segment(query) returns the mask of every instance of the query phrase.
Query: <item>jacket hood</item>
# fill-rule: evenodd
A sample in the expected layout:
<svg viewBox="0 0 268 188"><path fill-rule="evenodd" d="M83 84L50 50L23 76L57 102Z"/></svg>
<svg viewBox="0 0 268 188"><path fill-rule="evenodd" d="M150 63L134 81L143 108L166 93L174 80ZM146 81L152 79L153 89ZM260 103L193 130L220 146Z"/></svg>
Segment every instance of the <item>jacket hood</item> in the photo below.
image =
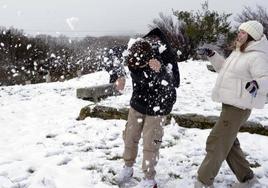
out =
<svg viewBox="0 0 268 188"><path fill-rule="evenodd" d="M249 43L249 45L245 50L245 52L256 51L266 54L268 57L268 43L267 39L265 35L263 35L263 37L258 41L254 41Z"/></svg>
<svg viewBox="0 0 268 188"><path fill-rule="evenodd" d="M163 42L166 42L167 38L166 40L166 37L162 31L157 27L155 28L150 31L148 31L150 32L146 34L143 38L156 36L160 38Z"/></svg>
<svg viewBox="0 0 268 188"><path fill-rule="evenodd" d="M160 38L161 41L165 46L167 50L164 50L164 52L160 54L166 62L166 63L170 62L171 59L177 59L174 61L178 61L178 57L176 53L173 49L170 44L170 42L165 34L160 29L156 27L156 28L153 29L148 33L144 36L143 37L143 38L147 38L148 36L148 38L156 36Z"/></svg>
<svg viewBox="0 0 268 188"><path fill-rule="evenodd" d="M165 44L169 45L168 41L164 33L158 28L155 28L153 29L143 37L143 38L156 36L160 38L161 41Z"/></svg>

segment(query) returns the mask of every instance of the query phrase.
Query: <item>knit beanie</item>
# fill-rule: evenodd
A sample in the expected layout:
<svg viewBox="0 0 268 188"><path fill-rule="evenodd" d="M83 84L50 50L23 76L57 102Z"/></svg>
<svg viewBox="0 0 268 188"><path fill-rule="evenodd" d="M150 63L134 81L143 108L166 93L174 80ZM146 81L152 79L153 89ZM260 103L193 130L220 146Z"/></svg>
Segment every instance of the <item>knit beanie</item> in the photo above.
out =
<svg viewBox="0 0 268 188"><path fill-rule="evenodd" d="M261 39L263 34L263 28L262 24L255 20L250 20L252 21L248 21L243 23L239 26L239 30L243 30L249 34L255 41L256 39L256 41Z"/></svg>

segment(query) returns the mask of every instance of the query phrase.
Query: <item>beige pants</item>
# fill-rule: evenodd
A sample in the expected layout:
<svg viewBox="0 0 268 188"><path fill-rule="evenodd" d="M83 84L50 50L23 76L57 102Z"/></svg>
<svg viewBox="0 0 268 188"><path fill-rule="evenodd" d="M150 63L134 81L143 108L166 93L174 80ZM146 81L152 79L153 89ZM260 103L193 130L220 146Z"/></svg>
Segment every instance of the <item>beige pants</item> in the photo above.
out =
<svg viewBox="0 0 268 188"><path fill-rule="evenodd" d="M249 179L253 178L253 173L249 166L249 162L245 158L240 146L237 136L238 132L240 128L247 120L250 115L251 110L243 110L230 105L223 104L221 113L219 119L208 136L206 144L206 149L207 153L198 171L198 179L206 185L212 185L215 178L220 168L223 161L226 160L231 169L234 173L240 182L244 182Z"/></svg>
<svg viewBox="0 0 268 188"><path fill-rule="evenodd" d="M166 120L166 116L150 116L142 114L136 111L132 108L130 108L128 116L128 121L125 129L123 132L123 137L125 145L123 157L125 162L125 166L133 166L134 163L137 156L138 148L138 144L141 137L141 133L143 132L143 156L142 169L144 173L146 178L153 179L156 173L155 170L155 166L157 163L159 156L159 151L162 140L163 134L163 125L165 125Z"/></svg>

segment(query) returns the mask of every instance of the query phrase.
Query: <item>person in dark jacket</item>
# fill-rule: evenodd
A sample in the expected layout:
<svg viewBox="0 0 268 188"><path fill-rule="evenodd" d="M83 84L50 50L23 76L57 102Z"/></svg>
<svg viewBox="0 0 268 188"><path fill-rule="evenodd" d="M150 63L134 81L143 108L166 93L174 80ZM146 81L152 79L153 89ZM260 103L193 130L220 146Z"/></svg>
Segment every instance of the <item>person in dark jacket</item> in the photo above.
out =
<svg viewBox="0 0 268 188"><path fill-rule="evenodd" d="M105 70L109 73L110 77L110 79L109 83L114 84L116 91L120 91L124 89L125 85L125 77L126 75L124 67L124 59L122 54L123 52L126 48L126 46L115 46L111 48L105 48L101 51L100 60L101 60L99 68L101 70Z"/></svg>
<svg viewBox="0 0 268 188"><path fill-rule="evenodd" d="M179 87L180 81L180 76L177 63L178 59L177 54L171 47L169 41L159 28L155 28L142 38L137 39L131 46L129 41L128 54L125 59L129 69L132 80L133 91L130 103L130 107L127 124L123 134L124 143L125 145L123 157L125 164L121 172L117 177L118 184L124 183L129 181L133 174L133 167L138 151L138 143L141 137L141 133L143 132L143 157L142 168L145 175L144 179L140 183L140 187L147 187L156 188L157 184L154 178L156 173L155 166L157 163L159 155L159 149L162 141L163 133L163 125L165 125L166 117L171 111L176 99L176 87Z"/></svg>

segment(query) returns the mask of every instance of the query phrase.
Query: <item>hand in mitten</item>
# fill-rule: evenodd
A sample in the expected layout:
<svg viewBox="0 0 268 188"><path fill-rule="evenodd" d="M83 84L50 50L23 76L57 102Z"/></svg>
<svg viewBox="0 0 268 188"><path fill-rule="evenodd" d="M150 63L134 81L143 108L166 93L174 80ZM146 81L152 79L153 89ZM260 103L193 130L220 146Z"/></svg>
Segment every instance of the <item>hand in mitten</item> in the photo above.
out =
<svg viewBox="0 0 268 188"><path fill-rule="evenodd" d="M211 57L216 53L214 51L208 48L198 48L196 52L198 55L205 55L209 57Z"/></svg>
<svg viewBox="0 0 268 188"><path fill-rule="evenodd" d="M256 81L254 80L251 81L246 83L245 89L254 97L256 97L257 93L257 91L259 88L259 87Z"/></svg>

